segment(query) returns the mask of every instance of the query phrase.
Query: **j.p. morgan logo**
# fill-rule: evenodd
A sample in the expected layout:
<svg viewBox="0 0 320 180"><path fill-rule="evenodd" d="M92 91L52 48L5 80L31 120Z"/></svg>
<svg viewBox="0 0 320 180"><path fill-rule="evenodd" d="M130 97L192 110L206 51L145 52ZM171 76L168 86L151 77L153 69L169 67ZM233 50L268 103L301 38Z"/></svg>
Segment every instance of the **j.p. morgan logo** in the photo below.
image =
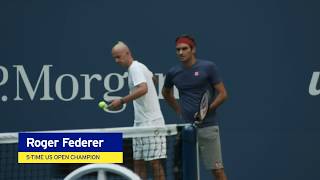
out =
<svg viewBox="0 0 320 180"><path fill-rule="evenodd" d="M320 76L320 72L313 72L309 87L309 93L310 95L315 96L320 95L320 84L319 80Z"/></svg>
<svg viewBox="0 0 320 180"><path fill-rule="evenodd" d="M92 74L82 74L78 75L72 74L56 74L52 75L54 66L52 65L43 65L41 71L37 71L30 74L26 73L32 71L29 69L25 69L23 65L13 65L9 67L1 66L0 64L0 101L4 102L12 100L15 101L33 101L37 100L44 101L53 101L57 100L66 101L78 100L85 101L97 99L104 99L105 101L109 101L118 98L115 94L123 89L126 81L128 77L128 73L126 72L122 74L116 73L111 73L104 75L94 73ZM91 94L91 88L96 83L103 83L104 89L105 90L103 94ZM160 73L155 73L158 79L157 90L162 88L164 81L164 74ZM13 98L4 93L9 91L15 91ZM158 96L161 100L163 98L159 90ZM66 86L69 88L62 88Z"/></svg>

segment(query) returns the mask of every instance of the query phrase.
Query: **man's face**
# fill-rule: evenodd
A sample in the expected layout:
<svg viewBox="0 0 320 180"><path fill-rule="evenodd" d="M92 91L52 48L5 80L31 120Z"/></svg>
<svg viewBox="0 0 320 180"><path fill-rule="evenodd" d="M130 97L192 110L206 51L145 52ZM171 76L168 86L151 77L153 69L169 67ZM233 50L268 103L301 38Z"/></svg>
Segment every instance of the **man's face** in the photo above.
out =
<svg viewBox="0 0 320 180"><path fill-rule="evenodd" d="M176 53L178 57L179 57L182 62L186 61L191 60L195 53L195 52L194 48L190 49L192 48L187 44L183 43L180 43L176 45Z"/></svg>
<svg viewBox="0 0 320 180"><path fill-rule="evenodd" d="M112 56L115 60L116 63L124 67L127 67L128 63L128 56L129 52L124 50L113 50L112 52Z"/></svg>

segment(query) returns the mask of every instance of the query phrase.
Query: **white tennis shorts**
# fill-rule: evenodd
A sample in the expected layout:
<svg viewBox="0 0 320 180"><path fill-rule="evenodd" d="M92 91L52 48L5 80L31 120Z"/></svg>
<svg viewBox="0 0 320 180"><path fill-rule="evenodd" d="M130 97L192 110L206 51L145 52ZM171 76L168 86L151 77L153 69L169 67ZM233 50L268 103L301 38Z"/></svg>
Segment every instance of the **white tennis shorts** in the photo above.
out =
<svg viewBox="0 0 320 180"><path fill-rule="evenodd" d="M150 161L152 160L166 158L166 137L164 136L151 136L149 137L143 137L133 138L133 156L134 160L141 160Z"/></svg>
<svg viewBox="0 0 320 180"><path fill-rule="evenodd" d="M137 137L132 139L133 149L133 159L136 160L141 160L150 161L152 160L166 158L167 147L166 144L166 136L162 135L154 135L156 136L141 137ZM164 127L165 125L163 117L162 116L152 121L135 121L134 124L135 127Z"/></svg>

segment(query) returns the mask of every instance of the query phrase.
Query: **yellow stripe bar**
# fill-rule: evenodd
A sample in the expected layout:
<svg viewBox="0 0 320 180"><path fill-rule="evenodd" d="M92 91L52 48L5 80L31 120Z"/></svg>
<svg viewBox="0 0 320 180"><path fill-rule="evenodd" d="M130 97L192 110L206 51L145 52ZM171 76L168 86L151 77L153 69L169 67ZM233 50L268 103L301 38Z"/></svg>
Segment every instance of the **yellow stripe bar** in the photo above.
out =
<svg viewBox="0 0 320 180"><path fill-rule="evenodd" d="M18 152L18 163L123 163L123 152Z"/></svg>

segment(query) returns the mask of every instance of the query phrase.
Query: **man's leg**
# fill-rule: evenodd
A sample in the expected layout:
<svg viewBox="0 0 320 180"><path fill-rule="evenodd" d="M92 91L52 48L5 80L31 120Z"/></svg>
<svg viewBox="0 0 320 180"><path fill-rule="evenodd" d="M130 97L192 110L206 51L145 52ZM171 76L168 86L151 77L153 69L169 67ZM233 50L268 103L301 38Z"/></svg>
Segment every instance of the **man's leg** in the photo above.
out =
<svg viewBox="0 0 320 180"><path fill-rule="evenodd" d="M165 174L161 159L167 158L166 157L166 137L164 136L152 136L154 137L149 137L148 142L148 143L152 144L147 147L145 152L148 152L148 160L150 160L150 163L152 167L153 173L153 180L165 180Z"/></svg>
<svg viewBox="0 0 320 180"><path fill-rule="evenodd" d="M142 138L138 138L133 138L132 145L133 143L133 156L134 162L133 160L134 166L134 171L142 180L146 180L147 178L147 174L146 163L143 159L143 147Z"/></svg>
<svg viewBox="0 0 320 180"><path fill-rule="evenodd" d="M162 165L161 160L157 159L158 160L154 160L150 161L152 166L153 172L153 174L154 180L165 180L165 175L164 170Z"/></svg>
<svg viewBox="0 0 320 180"><path fill-rule="evenodd" d="M141 160L134 160L134 172L143 180L147 180L147 173L145 161Z"/></svg>
<svg viewBox="0 0 320 180"><path fill-rule="evenodd" d="M216 180L227 180L227 177L224 171L224 168L220 168L222 169L213 169L212 172Z"/></svg>
<svg viewBox="0 0 320 180"><path fill-rule="evenodd" d="M203 128L199 128L198 130L198 134L199 148L200 154L206 168L206 169L211 170L216 180L227 180L227 178L225 174L222 159L222 157L220 140L219 127L217 126L211 126L209 127Z"/></svg>

